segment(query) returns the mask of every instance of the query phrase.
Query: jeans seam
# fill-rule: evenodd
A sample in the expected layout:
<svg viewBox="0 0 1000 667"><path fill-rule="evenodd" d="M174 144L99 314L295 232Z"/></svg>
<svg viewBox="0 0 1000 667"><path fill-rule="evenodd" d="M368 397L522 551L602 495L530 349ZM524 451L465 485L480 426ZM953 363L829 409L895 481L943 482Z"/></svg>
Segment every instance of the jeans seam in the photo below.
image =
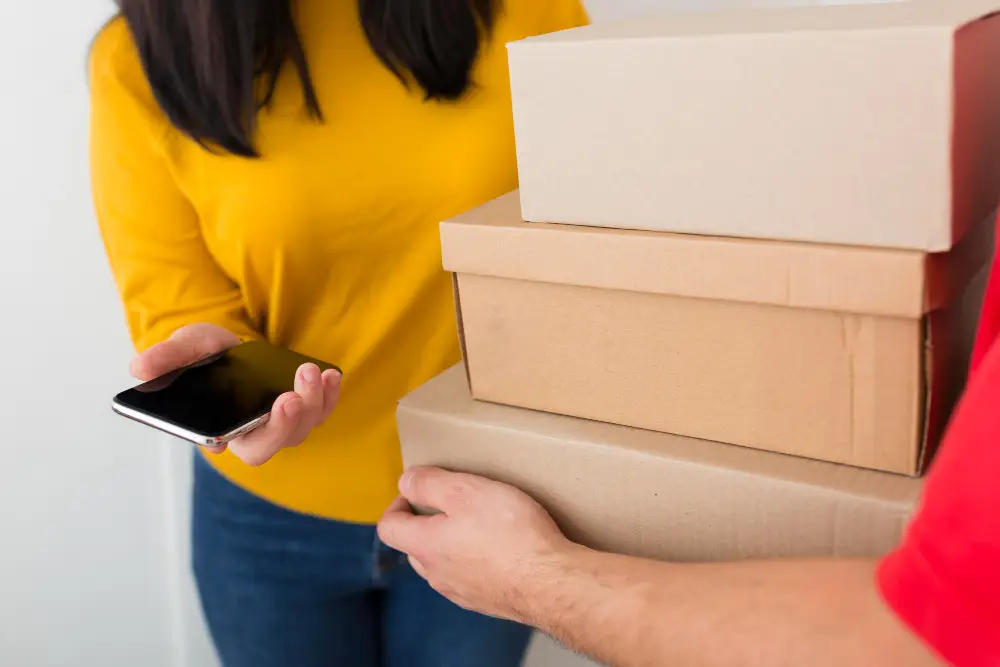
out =
<svg viewBox="0 0 1000 667"><path fill-rule="evenodd" d="M376 531L373 538L372 551L371 549L372 580L373 584L377 586L382 584L384 578L381 557L380 540Z"/></svg>

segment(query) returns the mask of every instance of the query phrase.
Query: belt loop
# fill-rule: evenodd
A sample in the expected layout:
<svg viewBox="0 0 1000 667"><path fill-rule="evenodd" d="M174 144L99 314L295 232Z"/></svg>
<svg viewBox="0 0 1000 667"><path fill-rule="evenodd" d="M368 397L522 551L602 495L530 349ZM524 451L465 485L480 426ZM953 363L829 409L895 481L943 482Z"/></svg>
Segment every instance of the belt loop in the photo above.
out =
<svg viewBox="0 0 1000 667"><path fill-rule="evenodd" d="M373 537L371 560L371 571L372 581L376 584L380 584L384 577L385 570L382 558L381 547L381 541L376 530Z"/></svg>

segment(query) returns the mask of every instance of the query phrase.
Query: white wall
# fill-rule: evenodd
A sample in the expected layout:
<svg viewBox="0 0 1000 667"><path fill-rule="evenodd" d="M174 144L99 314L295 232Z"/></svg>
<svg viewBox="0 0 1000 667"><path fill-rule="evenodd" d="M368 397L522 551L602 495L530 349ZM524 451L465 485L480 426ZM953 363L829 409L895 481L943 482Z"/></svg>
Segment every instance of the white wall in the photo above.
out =
<svg viewBox="0 0 1000 667"><path fill-rule="evenodd" d="M128 381L125 371L130 354L119 308L91 212L86 161L87 96L84 65L89 41L112 8L110 0L0 0L0 201L0 423L5 428L0 463L0 664L15 667L211 667L215 661L200 621L187 566L188 450L111 416L108 399ZM789 0L592 0L587 3L595 20L641 16L666 9L694 9ZM534 667L585 665L544 640L533 652Z"/></svg>
<svg viewBox="0 0 1000 667"><path fill-rule="evenodd" d="M174 664L169 580L168 535L163 529L165 512L164 451L145 434L110 416L107 400L124 384L129 351L120 311L92 217L88 185L86 139L87 111L85 60L88 42L113 8L107 0L50 0L43 2L1 0L0 15L0 195L0 423L4 427L0 468L0 663L13 667L150 666Z"/></svg>
<svg viewBox="0 0 1000 667"><path fill-rule="evenodd" d="M893 1L891 0L584 0L592 19L596 21L642 18L667 12L680 11L707 11L743 7L777 7L834 4L858 4L875 1Z"/></svg>

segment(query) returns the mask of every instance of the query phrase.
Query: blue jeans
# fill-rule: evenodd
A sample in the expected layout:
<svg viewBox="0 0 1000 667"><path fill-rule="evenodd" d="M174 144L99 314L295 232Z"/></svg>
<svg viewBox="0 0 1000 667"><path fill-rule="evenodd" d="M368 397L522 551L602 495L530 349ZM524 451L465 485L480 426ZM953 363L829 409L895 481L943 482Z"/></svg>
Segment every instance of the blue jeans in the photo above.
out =
<svg viewBox="0 0 1000 667"><path fill-rule="evenodd" d="M531 632L522 626L467 612L438 595L411 569L404 556L379 543L374 526L341 523L295 513L272 504L232 484L196 454L193 507L193 564L203 608L214 643L225 667L516 667L522 663Z"/></svg>

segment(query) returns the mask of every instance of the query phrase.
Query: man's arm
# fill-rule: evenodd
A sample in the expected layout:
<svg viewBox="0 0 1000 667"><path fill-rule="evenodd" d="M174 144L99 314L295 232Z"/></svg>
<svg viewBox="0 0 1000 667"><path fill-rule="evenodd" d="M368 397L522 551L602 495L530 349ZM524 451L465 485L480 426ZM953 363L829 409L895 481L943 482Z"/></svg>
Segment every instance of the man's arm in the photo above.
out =
<svg viewBox="0 0 1000 667"><path fill-rule="evenodd" d="M710 565L675 565L579 550L568 555L558 569L524 585L524 621L603 663L624 667L663 665L746 666L797 666L889 665L904 667L940 664L899 622L882 603L874 584L874 563L869 561L781 561Z"/></svg>
<svg viewBox="0 0 1000 667"><path fill-rule="evenodd" d="M379 527L386 543L410 554L415 567L436 589L465 607L537 627L579 651L616 667L643 667L655 665L796 666L890 665L901 667L940 664L900 623L880 600L876 587L873 561L780 561L717 565L674 565L599 553L569 543L538 504L512 487L465 475L424 468L409 473L400 484L405 497L416 504L442 509L443 515L415 518L404 500L396 503Z"/></svg>

